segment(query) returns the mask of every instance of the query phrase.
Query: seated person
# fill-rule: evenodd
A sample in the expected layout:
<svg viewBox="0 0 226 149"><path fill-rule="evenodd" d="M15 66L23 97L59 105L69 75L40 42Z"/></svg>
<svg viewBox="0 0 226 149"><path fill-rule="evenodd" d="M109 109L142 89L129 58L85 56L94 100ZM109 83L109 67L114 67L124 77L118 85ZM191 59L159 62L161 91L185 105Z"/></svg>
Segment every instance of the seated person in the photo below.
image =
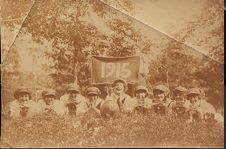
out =
<svg viewBox="0 0 226 149"><path fill-rule="evenodd" d="M60 101L64 106L65 107L64 114L75 115L82 115L87 111L88 107L86 98L80 94L79 86L78 86L71 84L70 84L67 90L67 93L63 95L60 97Z"/></svg>
<svg viewBox="0 0 226 149"><path fill-rule="evenodd" d="M132 99L129 95L125 93L127 89L127 82L125 80L121 79L116 79L112 84L113 89L113 93L112 94L107 96L106 99L107 100L112 100L118 103L119 108L121 112L129 113L133 111L133 104Z"/></svg>
<svg viewBox="0 0 226 149"><path fill-rule="evenodd" d="M59 100L57 98L57 92L53 89L48 89L44 91L43 91L42 95L42 99L38 101L39 113L54 113L60 115L62 115L63 114L62 109L63 111L63 107Z"/></svg>
<svg viewBox="0 0 226 149"><path fill-rule="evenodd" d="M102 105L104 102L105 101L98 96L101 94L99 89L96 87L90 87L87 89L86 96L88 101L89 109L93 109L96 113L100 114L100 109Z"/></svg>
<svg viewBox="0 0 226 149"><path fill-rule="evenodd" d="M189 107L189 102L186 98L187 89L185 87L179 86L175 88L173 92L173 101L170 105L170 109L171 108L173 113L178 116L182 116L185 115L185 114L187 111Z"/></svg>
<svg viewBox="0 0 226 149"><path fill-rule="evenodd" d="M154 87L153 92L154 97L152 107L152 111L154 111L154 113L162 115L167 114L169 114L169 107L168 107L171 101L171 100L166 97L168 94L168 88L164 85L158 85Z"/></svg>
<svg viewBox="0 0 226 149"><path fill-rule="evenodd" d="M146 112L150 109L152 104L152 100L149 98L148 97L148 91L146 87L141 85L140 85L136 86L134 93L135 95L135 97L133 98L134 102L133 100L134 104L134 111L140 113L148 113Z"/></svg>
<svg viewBox="0 0 226 149"><path fill-rule="evenodd" d="M10 103L9 107L10 117L12 118L16 118L29 117L33 116L38 113L37 105L36 102L31 99L31 94L29 90L27 88L24 87L17 89L14 93L15 100L11 102Z"/></svg>
<svg viewBox="0 0 226 149"><path fill-rule="evenodd" d="M189 110L190 118L187 122L198 121L202 120L206 122L211 122L215 121L221 124L223 124L224 119L223 118L220 114L216 112L215 108L209 103L203 99L201 97L201 92L199 88L192 88L188 91L187 96L187 97L190 102Z"/></svg>

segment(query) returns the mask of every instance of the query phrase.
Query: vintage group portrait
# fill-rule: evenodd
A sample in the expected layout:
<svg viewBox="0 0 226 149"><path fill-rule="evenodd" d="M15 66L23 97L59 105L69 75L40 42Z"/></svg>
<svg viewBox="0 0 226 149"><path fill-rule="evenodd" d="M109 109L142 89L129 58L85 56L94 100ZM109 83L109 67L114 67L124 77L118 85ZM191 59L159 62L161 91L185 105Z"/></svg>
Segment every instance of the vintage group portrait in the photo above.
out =
<svg viewBox="0 0 226 149"><path fill-rule="evenodd" d="M223 0L93 0L3 0L1 10L1 125L1 138L0 147L5 148L24 147L31 148L41 148L45 147L58 148L97 147L140 147L181 148L206 147L215 148L224 147L224 13Z"/></svg>

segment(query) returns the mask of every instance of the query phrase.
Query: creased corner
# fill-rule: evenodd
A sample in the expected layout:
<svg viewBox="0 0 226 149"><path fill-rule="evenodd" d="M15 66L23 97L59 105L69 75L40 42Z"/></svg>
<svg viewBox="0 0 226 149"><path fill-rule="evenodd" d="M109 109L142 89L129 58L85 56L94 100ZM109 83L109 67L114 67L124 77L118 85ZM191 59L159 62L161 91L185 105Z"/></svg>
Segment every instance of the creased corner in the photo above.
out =
<svg viewBox="0 0 226 149"><path fill-rule="evenodd" d="M2 58L1 61L2 59L1 63L3 63L5 59L6 59L9 52L11 48L15 42L17 38L18 37L21 30L25 21L33 8L36 2L36 0L34 0L32 4L25 17L15 18L11 19L1 20L1 22L5 22L16 21L23 19L23 20L20 26L18 32L17 30L17 34L13 37L13 41L12 42L7 49L3 49L5 50L5 54L3 56L3 52L1 51Z"/></svg>

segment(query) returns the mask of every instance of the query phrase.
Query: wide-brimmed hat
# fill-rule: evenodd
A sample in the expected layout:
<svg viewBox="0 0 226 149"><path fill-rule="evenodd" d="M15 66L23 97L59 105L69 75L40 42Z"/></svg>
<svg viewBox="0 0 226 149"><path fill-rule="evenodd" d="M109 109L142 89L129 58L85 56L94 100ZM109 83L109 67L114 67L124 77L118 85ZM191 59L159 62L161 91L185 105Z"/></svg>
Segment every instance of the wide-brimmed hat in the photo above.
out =
<svg viewBox="0 0 226 149"><path fill-rule="evenodd" d="M86 95L95 94L96 95L100 95L101 94L100 90L96 87L89 87L86 92Z"/></svg>
<svg viewBox="0 0 226 149"><path fill-rule="evenodd" d="M30 98L31 97L31 93L28 88L24 87L22 87L18 89L14 92L14 96L17 100L19 96L19 95L23 93L25 93L29 94Z"/></svg>
<svg viewBox="0 0 226 149"><path fill-rule="evenodd" d="M42 96L44 97L48 96L52 96L56 97L57 95L57 94L56 90L52 89L48 89L44 91L43 90Z"/></svg>
<svg viewBox="0 0 226 149"><path fill-rule="evenodd" d="M127 90L127 83L124 79L120 78L116 79L112 84L113 87L115 87L116 83L120 82L123 83L125 90Z"/></svg>

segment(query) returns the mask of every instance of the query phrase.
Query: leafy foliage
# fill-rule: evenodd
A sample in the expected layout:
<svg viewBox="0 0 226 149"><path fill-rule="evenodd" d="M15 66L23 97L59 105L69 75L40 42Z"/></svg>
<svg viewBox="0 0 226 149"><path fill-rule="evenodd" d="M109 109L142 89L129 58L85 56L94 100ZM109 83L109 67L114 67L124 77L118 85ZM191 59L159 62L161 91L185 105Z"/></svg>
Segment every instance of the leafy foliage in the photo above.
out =
<svg viewBox="0 0 226 149"><path fill-rule="evenodd" d="M15 147L68 147L124 147L128 146L133 147L155 147L159 146L166 147L192 147L196 146L203 147L219 147L224 145L223 140L224 136L223 132L223 128L216 124L194 123L189 125L185 123L182 120L169 117L161 117L154 115L135 115L131 116L123 115L115 119L107 120L99 118L89 117L59 117L55 115L49 115L41 116L19 120L5 120L7 121L3 127L4 140L2 141L8 143Z"/></svg>

